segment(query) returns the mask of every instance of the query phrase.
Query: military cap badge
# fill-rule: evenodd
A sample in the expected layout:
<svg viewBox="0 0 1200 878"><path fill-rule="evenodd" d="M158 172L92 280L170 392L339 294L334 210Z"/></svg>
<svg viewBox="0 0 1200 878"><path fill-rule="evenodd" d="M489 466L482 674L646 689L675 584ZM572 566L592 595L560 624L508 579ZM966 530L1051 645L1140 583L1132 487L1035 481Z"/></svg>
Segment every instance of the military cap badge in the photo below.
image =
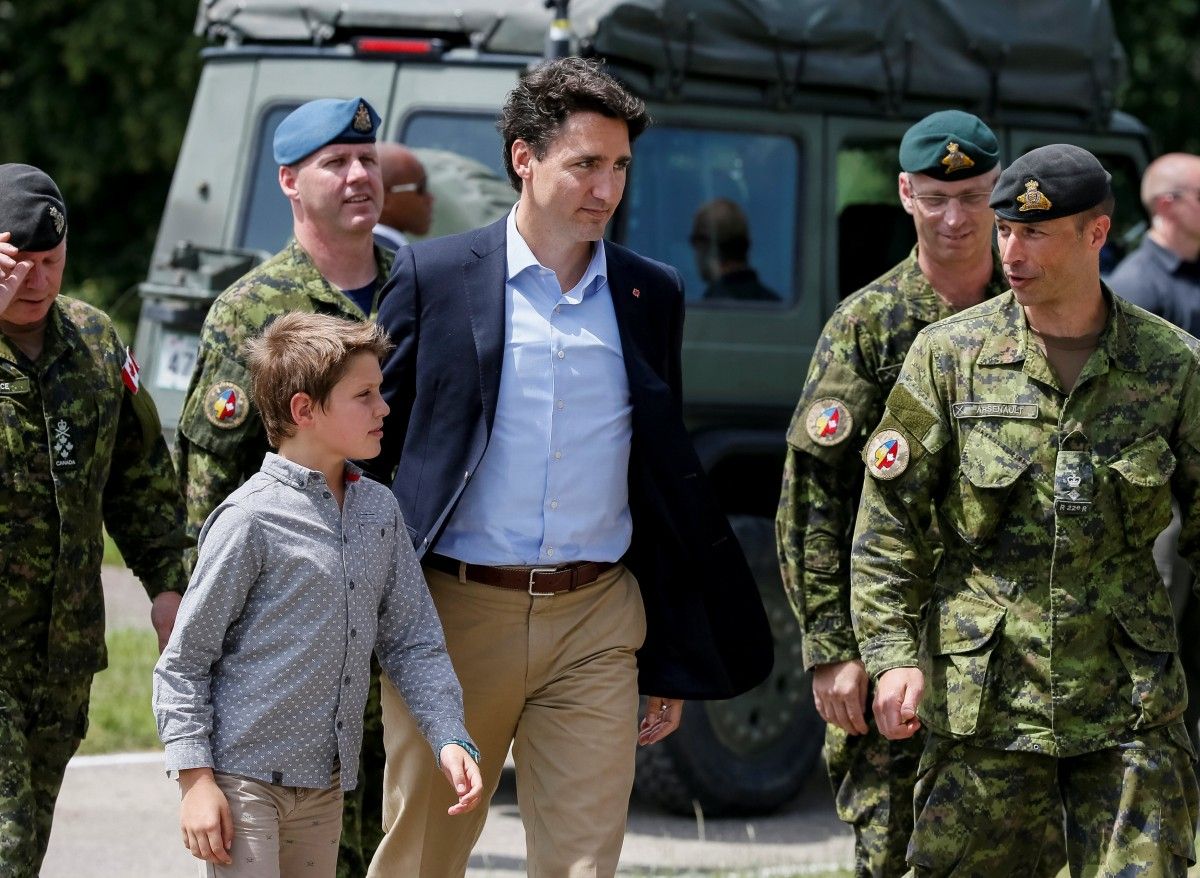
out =
<svg viewBox="0 0 1200 878"><path fill-rule="evenodd" d="M1025 182L1026 192L1022 195L1018 195L1016 200L1021 203L1020 212L1025 212L1033 210L1051 210L1052 203L1040 189L1040 183L1033 178Z"/></svg>
<svg viewBox="0 0 1200 878"><path fill-rule="evenodd" d="M941 160L941 164L946 167L945 174L949 174L974 167L975 163L969 156L960 151L960 147L957 142L951 141L946 146L947 153Z"/></svg>
<svg viewBox="0 0 1200 878"><path fill-rule="evenodd" d="M59 209L53 205L49 205L48 210L55 229L56 234L62 235L65 225L65 217Z"/></svg>
<svg viewBox="0 0 1200 878"><path fill-rule="evenodd" d="M850 411L840 400L833 398L824 398L816 401L809 407L806 417L806 429L809 436L815 443L825 446L832 446L840 443L848 437L853 429L853 417Z"/></svg>
<svg viewBox="0 0 1200 878"><path fill-rule="evenodd" d="M889 480L897 477L905 471L910 459L908 442L902 434L895 430L882 430L873 437L868 446L866 454L867 469L876 479Z"/></svg>
<svg viewBox="0 0 1200 878"><path fill-rule="evenodd" d="M233 429L245 422L249 413L248 399L244 390L234 382L220 381L211 385L204 397L203 406L204 414L210 423L221 429Z"/></svg>
<svg viewBox="0 0 1200 878"><path fill-rule="evenodd" d="M373 126L371 120L369 111L365 102L361 101L355 113L352 124L353 129L358 132L365 134L371 132Z"/></svg>

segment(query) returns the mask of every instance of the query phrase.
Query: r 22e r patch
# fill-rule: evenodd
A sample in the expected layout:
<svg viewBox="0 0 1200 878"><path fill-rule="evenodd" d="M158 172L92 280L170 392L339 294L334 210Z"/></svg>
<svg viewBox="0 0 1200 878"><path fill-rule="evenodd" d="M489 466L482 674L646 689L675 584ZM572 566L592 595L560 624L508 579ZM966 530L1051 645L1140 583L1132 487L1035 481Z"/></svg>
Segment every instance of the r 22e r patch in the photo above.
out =
<svg viewBox="0 0 1200 878"><path fill-rule="evenodd" d="M868 444L865 456L868 470L874 478L888 480L896 478L906 470L910 459L909 443L899 431L887 429L877 433Z"/></svg>
<svg viewBox="0 0 1200 878"><path fill-rule="evenodd" d="M830 446L839 444L851 434L854 424L853 417L849 409L837 398L823 398L814 402L808 410L806 417L806 430L810 438L819 445Z"/></svg>

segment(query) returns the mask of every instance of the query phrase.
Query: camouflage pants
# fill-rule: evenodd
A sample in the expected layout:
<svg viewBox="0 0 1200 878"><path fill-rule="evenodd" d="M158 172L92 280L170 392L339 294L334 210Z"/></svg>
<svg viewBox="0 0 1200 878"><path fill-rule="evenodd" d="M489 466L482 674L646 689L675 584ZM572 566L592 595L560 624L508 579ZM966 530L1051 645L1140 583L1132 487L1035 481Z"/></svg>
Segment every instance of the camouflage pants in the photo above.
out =
<svg viewBox="0 0 1200 878"><path fill-rule="evenodd" d="M1199 795L1193 774L1191 756L1181 727L1152 729L1126 744L1074 757L1056 758L1029 752L992 750L930 734L922 759L915 795L917 816L910 858L916 878L943 876L1003 878L1036 874L1050 826L1064 819L1070 874L1076 878L1185 878L1192 854Z"/></svg>
<svg viewBox="0 0 1200 878"><path fill-rule="evenodd" d="M0 680L0 873L7 878L36 878L47 847L55 804L67 763L78 747L86 731L91 675L53 681Z"/></svg>
<svg viewBox="0 0 1200 878"><path fill-rule="evenodd" d="M855 878L897 878L907 871L906 854L913 827L913 791L924 741L919 737L903 741L891 741L880 735L872 719L866 735L850 735L832 724L827 725L824 752L839 819L853 827L855 835Z"/></svg>
<svg viewBox="0 0 1200 878"><path fill-rule="evenodd" d="M383 733L379 678L381 671L376 658L372 656L371 679L363 724L363 741L360 757L357 788L345 794L343 806L343 825L338 855L337 878L364 878L375 851L383 837L382 820L382 794L385 757L383 745Z"/></svg>

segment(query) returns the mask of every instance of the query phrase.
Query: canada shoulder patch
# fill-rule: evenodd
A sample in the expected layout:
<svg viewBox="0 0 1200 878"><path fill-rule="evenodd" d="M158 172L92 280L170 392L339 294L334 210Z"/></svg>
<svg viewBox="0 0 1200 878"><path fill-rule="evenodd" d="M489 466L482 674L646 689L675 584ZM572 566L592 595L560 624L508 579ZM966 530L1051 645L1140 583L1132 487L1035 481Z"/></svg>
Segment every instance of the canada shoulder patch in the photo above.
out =
<svg viewBox="0 0 1200 878"><path fill-rule="evenodd" d="M245 391L237 384L227 381L219 381L210 386L204 397L203 408L206 417L210 423L221 429L233 429L244 423L249 413L249 402Z"/></svg>
<svg viewBox="0 0 1200 878"><path fill-rule="evenodd" d="M852 434L854 424L851 412L843 402L835 398L822 398L811 404L806 415L806 430L811 440L819 445L830 446L839 444Z"/></svg>
<svg viewBox="0 0 1200 878"><path fill-rule="evenodd" d="M877 479L888 480L896 478L906 470L910 459L908 440L897 430L885 429L874 435L867 446L866 459L868 471Z"/></svg>

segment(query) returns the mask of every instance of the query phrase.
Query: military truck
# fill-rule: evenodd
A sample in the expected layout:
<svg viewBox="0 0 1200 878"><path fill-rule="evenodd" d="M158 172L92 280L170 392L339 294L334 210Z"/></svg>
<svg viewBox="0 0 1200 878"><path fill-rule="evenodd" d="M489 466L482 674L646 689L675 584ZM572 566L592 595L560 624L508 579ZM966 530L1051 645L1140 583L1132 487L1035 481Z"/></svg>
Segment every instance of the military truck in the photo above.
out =
<svg viewBox="0 0 1200 878"><path fill-rule="evenodd" d="M1124 64L1107 5L1093 0L1012 0L1004 5L982 0L574 0L566 20L562 0L550 11L542 0L306 0L201 0L196 29L215 43L203 51L203 70L142 295L137 345L167 426L174 427L190 375L201 321L214 295L289 238L291 212L277 185L270 147L275 126L292 109L311 98L365 96L383 116L382 135L423 151L436 201L434 235L460 230L502 216L517 197L507 186L494 118L521 72L550 48L604 57L613 73L646 100L656 123L638 141L623 203L610 228L612 239L679 268L686 281L688 311L684 347L685 406L694 441L759 580L775 640L775 670L767 681L740 699L689 705L681 730L659 746L641 751L637 787L644 796L675 811L718 814L767 812L794 796L818 760L823 733L801 662L801 637L781 590L773 535L785 430L820 329L839 299L904 257L915 239L896 196L897 141L912 121L939 108L958 107L981 114L996 130L1007 158L1049 142L1070 141L1094 151L1114 173L1120 230L1138 222L1136 183L1151 151L1145 128L1113 107ZM763 293L751 299L723 294L707 266L704 236L692 234L695 215L721 200L734 204Z"/></svg>

